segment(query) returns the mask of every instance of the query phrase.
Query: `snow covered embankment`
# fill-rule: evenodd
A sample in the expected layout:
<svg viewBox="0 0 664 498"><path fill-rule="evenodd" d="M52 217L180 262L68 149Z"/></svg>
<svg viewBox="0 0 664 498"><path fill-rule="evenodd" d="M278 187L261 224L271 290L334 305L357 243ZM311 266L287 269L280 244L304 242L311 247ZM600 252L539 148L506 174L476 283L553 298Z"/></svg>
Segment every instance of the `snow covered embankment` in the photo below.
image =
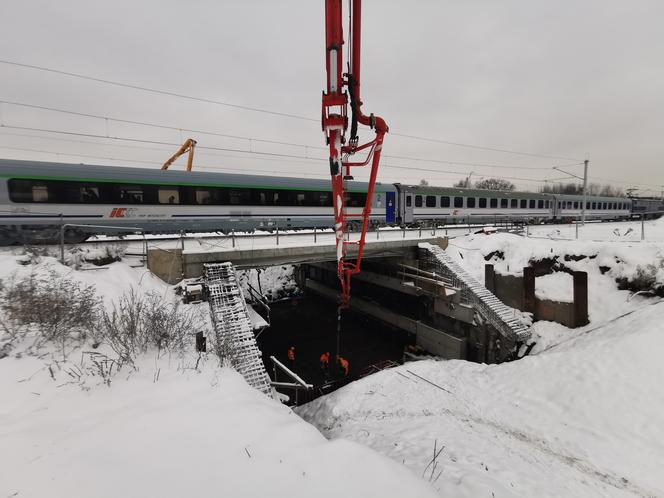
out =
<svg viewBox="0 0 664 498"><path fill-rule="evenodd" d="M414 363L371 376L297 410L330 438L344 438L364 443L421 474L432 459L434 444L444 447L438 458L436 487L441 496L496 497L568 496L581 497L608 496L664 496L664 426L664 391L660 385L664 376L662 320L664 304L656 298L630 297L630 291L616 290L616 275L630 275L652 256L650 262L659 265L656 255L662 253L658 245L600 245L589 243L534 241L501 234L454 239L448 252L480 279L487 254L501 250L505 256L493 259L500 272L518 271L530 261L558 254L592 254L585 249L593 249L597 257L565 262L570 268L589 271L590 325L572 330L546 321L533 325L541 345L533 351L539 353L514 362L497 365L483 365L460 361L430 361ZM604 274L598 266L611 266Z"/></svg>
<svg viewBox="0 0 664 498"><path fill-rule="evenodd" d="M420 497L433 495L430 487L402 466L359 445L343 441L328 442L316 429L304 422L288 408L251 389L237 373L219 366L218 360L211 355L200 360L194 354L174 355L151 351L134 359L133 367L127 364L110 376L101 376L86 351L92 348L68 349L66 362L58 346L46 344L39 349L39 356L26 355L27 343L16 343L0 361L0 428L0 495L21 497L66 496L118 497L122 496L195 497L231 496L236 497L275 496L303 497L378 496ZM95 287L108 306L133 286L139 294L150 290L171 297L172 290L140 269L135 269L120 261L101 271L79 272L63 266L52 258L43 257L26 266L18 266L15 255L8 252L0 254L0 278L5 279L16 271L19 279L33 273L46 276L52 272ZM103 344L99 350L110 356L113 352Z"/></svg>

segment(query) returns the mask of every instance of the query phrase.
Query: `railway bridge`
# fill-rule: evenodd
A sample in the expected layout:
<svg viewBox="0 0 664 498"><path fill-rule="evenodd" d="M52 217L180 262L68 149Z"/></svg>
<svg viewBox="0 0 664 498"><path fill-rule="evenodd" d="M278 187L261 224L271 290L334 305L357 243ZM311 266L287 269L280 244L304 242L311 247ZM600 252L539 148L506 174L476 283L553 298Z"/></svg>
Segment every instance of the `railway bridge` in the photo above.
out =
<svg viewBox="0 0 664 498"><path fill-rule="evenodd" d="M389 240L368 240L365 249L365 261L362 272L353 278L352 310L407 334L420 349L445 359L462 359L490 363L503 361L514 354L519 344L525 343L531 334L521 319L520 312L506 306L481 284L456 264L446 253L447 239L438 237L395 237ZM148 253L148 268L168 283L204 276L206 264L228 262L238 269L247 269L281 265L295 265L298 286L306 293L311 293L335 302L338 296L338 281L336 273L336 247L334 241L320 243L292 243L282 246L226 247L215 250L150 249Z"/></svg>

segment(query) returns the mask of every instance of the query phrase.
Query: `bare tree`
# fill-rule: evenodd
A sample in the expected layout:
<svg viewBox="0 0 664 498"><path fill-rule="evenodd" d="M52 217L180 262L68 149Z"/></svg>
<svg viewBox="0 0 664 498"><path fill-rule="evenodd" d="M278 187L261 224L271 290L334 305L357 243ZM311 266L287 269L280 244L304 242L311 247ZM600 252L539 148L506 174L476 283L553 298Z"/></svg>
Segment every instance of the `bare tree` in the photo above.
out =
<svg viewBox="0 0 664 498"><path fill-rule="evenodd" d="M487 178L475 182L475 188L481 189L492 190L511 191L515 190L515 185L507 180L502 179L498 178Z"/></svg>
<svg viewBox="0 0 664 498"><path fill-rule="evenodd" d="M419 183L419 186L429 186L429 182L425 179L421 179Z"/></svg>

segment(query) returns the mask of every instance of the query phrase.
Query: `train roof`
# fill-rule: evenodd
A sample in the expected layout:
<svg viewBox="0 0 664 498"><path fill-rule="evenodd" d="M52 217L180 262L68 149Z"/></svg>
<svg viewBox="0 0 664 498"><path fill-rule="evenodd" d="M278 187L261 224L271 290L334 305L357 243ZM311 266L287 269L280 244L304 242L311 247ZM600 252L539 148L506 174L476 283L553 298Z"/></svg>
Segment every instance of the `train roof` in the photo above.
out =
<svg viewBox="0 0 664 498"><path fill-rule="evenodd" d="M331 180L299 178L295 177L254 175L217 172L184 171L155 169L126 166L109 166L17 160L0 159L0 177L11 178L55 180L66 180L86 182L110 182L170 185L247 187L265 187L279 189L319 190L324 191L331 190ZM349 185L348 191L366 191L369 183L352 181ZM375 191L382 192L395 190L393 185L376 183Z"/></svg>
<svg viewBox="0 0 664 498"><path fill-rule="evenodd" d="M426 195L439 195L475 197L500 198L513 198L536 199L553 199L553 195L549 194L514 191L503 191L483 189L477 189L453 187L419 186L421 185L399 185L399 187L412 193Z"/></svg>

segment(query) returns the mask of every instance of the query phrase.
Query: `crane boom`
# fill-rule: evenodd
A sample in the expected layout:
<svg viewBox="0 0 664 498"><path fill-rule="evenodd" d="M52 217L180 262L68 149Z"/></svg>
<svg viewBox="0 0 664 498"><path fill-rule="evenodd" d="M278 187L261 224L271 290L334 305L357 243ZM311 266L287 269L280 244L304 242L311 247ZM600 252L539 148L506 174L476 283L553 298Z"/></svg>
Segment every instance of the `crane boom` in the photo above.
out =
<svg viewBox="0 0 664 498"><path fill-rule="evenodd" d="M340 309L348 308L350 300L350 287L351 275L359 273L371 211L371 207L384 136L389 128L383 119L372 114L368 116L363 113L360 95L361 39L361 0L352 0L350 29L351 59L348 63L349 73L343 74L343 49L342 0L325 0L326 54L327 87L322 96L322 126L329 149L329 160L332 183L337 253L337 272L341 284ZM370 165L370 170L366 201L361 213L348 213L346 203L347 198L346 181L352 179L351 168ZM374 139L359 146L357 133L358 124L369 127L375 131ZM361 221L361 230L359 240L351 241L348 236L349 221ZM347 260L347 250L350 245L357 245L357 256L354 262ZM362 161L350 161L350 156L361 151L366 151L366 158ZM347 110L350 99L351 127L348 143L345 138L348 127Z"/></svg>

